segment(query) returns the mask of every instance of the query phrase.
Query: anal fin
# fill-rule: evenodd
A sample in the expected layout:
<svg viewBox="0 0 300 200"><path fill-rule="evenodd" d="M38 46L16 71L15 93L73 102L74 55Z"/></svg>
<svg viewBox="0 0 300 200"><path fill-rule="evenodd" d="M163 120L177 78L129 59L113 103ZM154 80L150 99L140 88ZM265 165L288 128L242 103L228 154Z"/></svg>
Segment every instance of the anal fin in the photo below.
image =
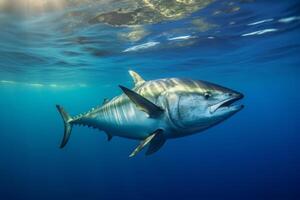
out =
<svg viewBox="0 0 300 200"><path fill-rule="evenodd" d="M107 133L107 141L111 141L111 140L113 136L112 135Z"/></svg>

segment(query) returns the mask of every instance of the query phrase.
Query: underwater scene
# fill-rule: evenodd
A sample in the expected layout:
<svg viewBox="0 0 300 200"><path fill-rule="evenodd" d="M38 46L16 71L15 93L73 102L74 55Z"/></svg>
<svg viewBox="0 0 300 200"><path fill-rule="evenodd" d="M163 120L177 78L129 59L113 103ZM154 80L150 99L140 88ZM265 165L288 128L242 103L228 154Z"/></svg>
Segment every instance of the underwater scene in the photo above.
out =
<svg viewBox="0 0 300 200"><path fill-rule="evenodd" d="M7 200L67 200L115 200L119 199L144 200L257 199L300 199L300 1L294 0L279 1L263 0L64 0L0 0L0 200Z"/></svg>

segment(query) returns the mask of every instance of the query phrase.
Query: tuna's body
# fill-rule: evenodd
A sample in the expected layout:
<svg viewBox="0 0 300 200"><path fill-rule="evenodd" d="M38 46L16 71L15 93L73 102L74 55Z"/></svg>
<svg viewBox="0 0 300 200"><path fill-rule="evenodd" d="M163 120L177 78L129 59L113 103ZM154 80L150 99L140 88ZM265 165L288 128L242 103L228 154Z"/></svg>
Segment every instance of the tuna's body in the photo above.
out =
<svg viewBox="0 0 300 200"><path fill-rule="evenodd" d="M168 106L167 97L169 93L175 94L184 92L184 90L197 90L194 84L200 84L198 83L185 80L172 78L173 79L163 79L145 82L132 89L134 91L159 106L165 108L166 114L157 118L150 118L147 113L142 111L124 94L116 97L99 108L94 109L78 119L78 123L86 124L102 130L112 136L117 136L141 140L149 136L149 133L153 133L159 127L165 130L164 134L166 138L179 137L183 137L178 132L180 132L180 127L177 127L168 114L170 109Z"/></svg>
<svg viewBox="0 0 300 200"><path fill-rule="evenodd" d="M71 131L72 125L78 124L90 126L105 131L110 139L114 136L117 136L145 141L138 147L142 148L149 143L156 148L154 152L158 150L167 139L172 138L180 137L199 132L212 126L222 121L241 109L241 107L232 106L229 113L221 119L220 116L205 116L214 113L226 103L229 105L234 101L241 98L241 94L231 90L208 82L174 78L149 81L145 81L137 74L131 71L130 73L135 81L135 87L131 90L124 87L120 86L124 92L123 94L103 103L104 104L84 114L71 118L61 107L57 106L65 121L65 136L62 145L63 147L67 142ZM215 104L216 99L208 105L206 94L212 94L213 91L220 91L221 89L223 93L233 94L237 95L229 102L230 98L222 99ZM217 103L221 104L216 107Z"/></svg>

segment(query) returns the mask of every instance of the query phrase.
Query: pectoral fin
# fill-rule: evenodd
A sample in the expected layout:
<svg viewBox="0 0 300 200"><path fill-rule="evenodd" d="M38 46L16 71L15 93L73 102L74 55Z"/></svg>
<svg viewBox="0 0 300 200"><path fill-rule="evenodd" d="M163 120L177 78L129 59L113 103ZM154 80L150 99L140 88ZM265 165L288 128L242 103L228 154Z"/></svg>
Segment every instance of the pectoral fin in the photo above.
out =
<svg viewBox="0 0 300 200"><path fill-rule="evenodd" d="M130 100L134 102L137 107L141 110L145 112L150 116L148 117L156 117L163 113L164 111L162 108L156 105L150 101L139 94L123 86L119 85L119 86L123 91L129 98Z"/></svg>
<svg viewBox="0 0 300 200"><path fill-rule="evenodd" d="M159 129L157 130L145 139L142 141L140 143L134 150L130 155L129 157L133 157L134 156L141 151L144 147L150 143L149 149L147 150L146 155L149 155L155 152L164 144L165 140L162 134L163 132L163 130ZM164 140L163 142L161 141Z"/></svg>

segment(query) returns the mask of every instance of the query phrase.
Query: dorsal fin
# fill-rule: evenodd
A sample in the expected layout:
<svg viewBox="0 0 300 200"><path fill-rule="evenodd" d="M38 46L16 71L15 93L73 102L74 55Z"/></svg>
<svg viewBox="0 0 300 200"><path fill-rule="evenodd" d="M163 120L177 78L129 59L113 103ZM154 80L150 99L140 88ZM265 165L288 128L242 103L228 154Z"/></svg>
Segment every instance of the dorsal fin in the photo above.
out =
<svg viewBox="0 0 300 200"><path fill-rule="evenodd" d="M102 105L104 105L110 101L108 98L104 98L103 101Z"/></svg>
<svg viewBox="0 0 300 200"><path fill-rule="evenodd" d="M145 80L137 73L131 70L129 70L129 73L131 77L132 77L135 84L135 86L139 85L145 82Z"/></svg>
<svg viewBox="0 0 300 200"><path fill-rule="evenodd" d="M144 97L134 91L131 90L123 86L119 85L119 86L122 90L128 97L140 110L145 112L152 118L157 117L163 113L164 111L165 110L156 105Z"/></svg>

